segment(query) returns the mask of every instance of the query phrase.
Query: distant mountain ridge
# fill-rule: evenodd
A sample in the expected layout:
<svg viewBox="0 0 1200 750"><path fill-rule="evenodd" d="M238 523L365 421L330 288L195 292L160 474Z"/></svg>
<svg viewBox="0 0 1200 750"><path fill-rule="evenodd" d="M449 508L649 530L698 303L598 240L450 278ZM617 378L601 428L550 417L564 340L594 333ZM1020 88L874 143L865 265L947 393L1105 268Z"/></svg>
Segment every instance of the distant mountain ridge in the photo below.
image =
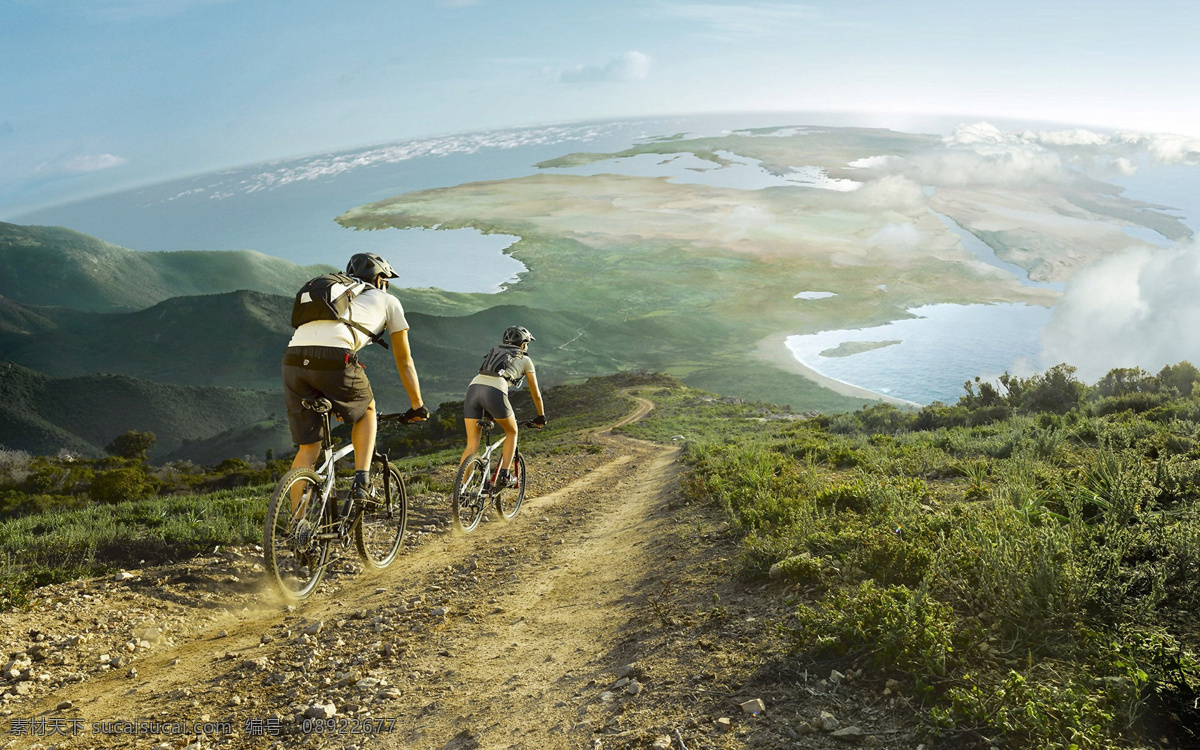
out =
<svg viewBox="0 0 1200 750"><path fill-rule="evenodd" d="M0 295L22 304L65 307L90 312L143 309L173 297L217 293L246 289L291 296L308 278L333 268L325 265L303 266L254 251L202 251L146 252L127 249L72 230L59 227L24 226L0 222Z"/></svg>
<svg viewBox="0 0 1200 750"><path fill-rule="evenodd" d="M0 358L59 378L111 373L180 385L252 388L280 394L280 360L293 331L290 325L291 298L243 290L222 294L173 298L139 311L98 313L55 307L35 307L0 299ZM412 349L426 400L433 404L460 398L486 350L496 343L504 328L516 322L531 328L548 346L533 350L535 362L548 367L552 380L615 371L628 363L594 348L619 339L616 334L596 327L587 343L566 344L591 324L583 315L504 305L455 318L407 312ZM407 397L398 378L391 353L371 345L361 352L382 409L407 409Z"/></svg>

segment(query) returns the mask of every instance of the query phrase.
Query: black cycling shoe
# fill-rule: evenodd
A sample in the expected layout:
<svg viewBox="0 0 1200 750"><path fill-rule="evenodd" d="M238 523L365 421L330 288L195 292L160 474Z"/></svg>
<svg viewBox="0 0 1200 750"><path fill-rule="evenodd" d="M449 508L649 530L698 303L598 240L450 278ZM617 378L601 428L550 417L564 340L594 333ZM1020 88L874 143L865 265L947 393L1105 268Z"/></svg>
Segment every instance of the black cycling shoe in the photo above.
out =
<svg viewBox="0 0 1200 750"><path fill-rule="evenodd" d="M339 520L348 520L355 505L361 508L369 496L366 486L355 483L350 491L340 505L338 517Z"/></svg>

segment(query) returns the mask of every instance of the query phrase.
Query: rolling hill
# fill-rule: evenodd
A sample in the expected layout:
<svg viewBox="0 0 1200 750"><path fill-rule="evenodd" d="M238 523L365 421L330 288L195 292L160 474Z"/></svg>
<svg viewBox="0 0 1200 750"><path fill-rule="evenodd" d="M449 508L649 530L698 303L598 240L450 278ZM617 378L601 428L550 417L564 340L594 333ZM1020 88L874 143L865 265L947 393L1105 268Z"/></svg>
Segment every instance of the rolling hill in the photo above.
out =
<svg viewBox="0 0 1200 750"><path fill-rule="evenodd" d="M183 459L188 452L178 452L185 441L202 441L229 430L268 420L279 420L285 412L281 393L242 389L170 385L121 375L93 375L55 379L8 362L0 365L0 446L37 454L52 454L64 449L90 457L104 456L103 447L119 434L132 429L152 432L158 437L150 458L160 460L171 453ZM265 437L252 453L259 454L258 448L291 446L286 427L279 422L273 434Z"/></svg>
<svg viewBox="0 0 1200 750"><path fill-rule="evenodd" d="M141 252L123 248L72 230L58 227L21 226L0 221L0 295L23 304L61 306L89 312L142 309L172 297L224 292L246 289L291 296L308 278L329 270L328 266L302 266L253 251L218 252L214 251Z"/></svg>

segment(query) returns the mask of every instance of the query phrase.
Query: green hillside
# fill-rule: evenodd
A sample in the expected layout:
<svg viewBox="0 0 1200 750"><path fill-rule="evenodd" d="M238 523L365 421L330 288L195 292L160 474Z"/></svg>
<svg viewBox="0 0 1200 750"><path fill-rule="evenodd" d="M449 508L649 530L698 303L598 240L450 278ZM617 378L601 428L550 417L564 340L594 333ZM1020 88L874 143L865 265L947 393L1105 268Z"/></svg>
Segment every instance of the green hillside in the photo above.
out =
<svg viewBox="0 0 1200 750"><path fill-rule="evenodd" d="M95 456L113 436L131 428L158 434L154 460L186 457L203 462L290 449L283 418L279 367L282 352L292 334L290 311L294 290L327 266L304 267L252 252L140 252L122 248L71 230L0 223L0 362L16 364L0 373L0 445L38 453L75 452ZM620 371L663 371L727 395L764 399L805 409L843 411L863 404L713 342L736 335L732 324L673 310L674 299L642 299L644 287L673 278L688 286L693 275L713 272L672 261L656 271L638 262L638 279L588 286L588 280L603 273L604 264L582 267L553 284L531 280L497 294L461 294L429 289L394 289L408 312L411 344L427 404L459 400L485 353L509 324L525 325L538 337L531 350L543 388ZM382 411L403 411L409 404L390 353L372 345L362 355ZM628 282L637 307L649 304L654 310L630 316L619 285Z"/></svg>
<svg viewBox="0 0 1200 750"><path fill-rule="evenodd" d="M277 391L280 387L280 358L293 332L289 322L291 298L243 290L224 294L172 298L145 310L115 313L92 313L56 307L33 307L0 299L0 356L19 365L59 378L107 372L180 385L222 386ZM534 358L552 382L591 376L633 366L639 360L613 344L627 339L618 331L593 325L585 316L504 305L459 317L441 317L409 312L410 339L426 399L434 404L460 398L483 355L508 325L519 323L535 330ZM408 408L390 352L372 345L362 355L383 408ZM616 347L615 356L604 352Z"/></svg>
<svg viewBox="0 0 1200 750"><path fill-rule="evenodd" d="M284 416L283 397L276 391L169 385L121 375L92 375L68 378L52 378L11 363L0 364L0 446L40 454L53 454L64 448L89 456L104 455L103 447L116 436L131 429L153 432L158 439L150 458L158 460L169 454L187 458L178 451L186 440L204 440L231 429ZM278 435L264 437L264 448L280 445ZM275 430L286 436L286 428L281 424Z"/></svg>
<svg viewBox="0 0 1200 750"><path fill-rule="evenodd" d="M291 262L252 251L219 252L215 251L140 252L123 248L72 230L58 227L23 226L0 222L0 296L25 304L61 306L85 311L140 310L172 297L252 289L269 293L292 295L308 278L328 270L328 266L299 266Z"/></svg>

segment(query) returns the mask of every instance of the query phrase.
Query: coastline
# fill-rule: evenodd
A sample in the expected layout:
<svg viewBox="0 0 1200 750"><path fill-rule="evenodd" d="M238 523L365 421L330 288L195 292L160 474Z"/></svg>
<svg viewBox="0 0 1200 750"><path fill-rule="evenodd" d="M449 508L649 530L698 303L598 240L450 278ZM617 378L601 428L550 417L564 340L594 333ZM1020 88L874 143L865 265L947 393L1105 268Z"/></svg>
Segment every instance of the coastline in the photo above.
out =
<svg viewBox="0 0 1200 750"><path fill-rule="evenodd" d="M821 386L844 396L862 398L874 401L880 401L901 407L921 407L917 403L877 393L862 387L826 376L803 364L795 358L785 343L789 333L777 333L760 340L756 345L752 353L756 359L784 370L801 376Z"/></svg>

